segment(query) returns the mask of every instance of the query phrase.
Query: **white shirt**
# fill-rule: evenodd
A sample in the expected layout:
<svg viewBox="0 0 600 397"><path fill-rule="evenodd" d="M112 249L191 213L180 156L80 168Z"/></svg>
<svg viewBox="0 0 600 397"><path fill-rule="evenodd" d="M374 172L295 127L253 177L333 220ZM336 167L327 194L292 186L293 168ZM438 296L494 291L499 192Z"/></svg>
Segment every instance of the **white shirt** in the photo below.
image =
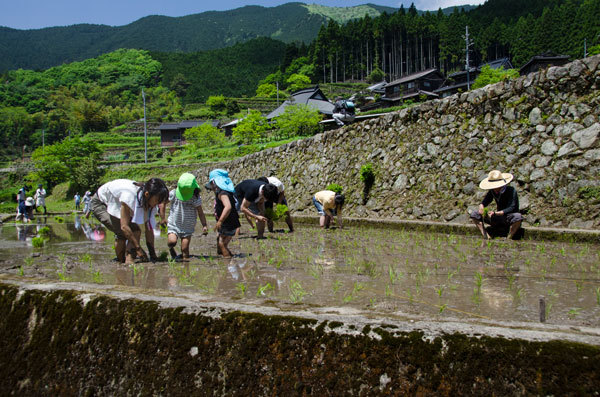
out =
<svg viewBox="0 0 600 397"><path fill-rule="evenodd" d="M274 177L267 177L269 183L275 185L277 188L278 193L281 194L284 190L284 186L283 184L278 178Z"/></svg>
<svg viewBox="0 0 600 397"><path fill-rule="evenodd" d="M133 211L136 209L138 186L134 185L134 181L126 179L117 179L102 185L97 192L98 197L103 203L107 205L107 212L111 215L119 219L121 216L121 204L124 203Z"/></svg>

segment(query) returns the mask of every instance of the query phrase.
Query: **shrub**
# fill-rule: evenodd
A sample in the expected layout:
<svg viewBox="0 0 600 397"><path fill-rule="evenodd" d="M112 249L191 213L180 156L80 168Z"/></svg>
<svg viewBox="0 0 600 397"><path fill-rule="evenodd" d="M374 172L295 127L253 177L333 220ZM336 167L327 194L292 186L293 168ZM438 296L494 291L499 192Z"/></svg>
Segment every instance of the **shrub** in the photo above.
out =
<svg viewBox="0 0 600 397"><path fill-rule="evenodd" d="M215 127L209 123L205 123L186 130L184 134L185 140L190 143L199 148L204 147L217 145L221 145L226 142L226 138L224 132Z"/></svg>
<svg viewBox="0 0 600 397"><path fill-rule="evenodd" d="M326 187L326 190L334 191L336 193L341 194L343 190L342 186L338 184L334 183L330 184Z"/></svg>
<svg viewBox="0 0 600 397"><path fill-rule="evenodd" d="M35 237L32 239L32 243L33 247L38 248L40 248L44 246L44 238L42 237Z"/></svg>
<svg viewBox="0 0 600 397"><path fill-rule="evenodd" d="M369 193L374 183L375 179L375 173L373 167L371 163L367 163L362 166L360 170L360 178L364 185L363 188L363 204L367 203Z"/></svg>

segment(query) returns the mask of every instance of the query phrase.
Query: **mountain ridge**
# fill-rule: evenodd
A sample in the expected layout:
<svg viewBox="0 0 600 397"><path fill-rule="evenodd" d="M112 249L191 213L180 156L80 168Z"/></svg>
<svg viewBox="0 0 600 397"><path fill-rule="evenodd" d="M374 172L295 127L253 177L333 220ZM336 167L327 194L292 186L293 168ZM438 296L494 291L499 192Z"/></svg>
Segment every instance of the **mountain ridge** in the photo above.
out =
<svg viewBox="0 0 600 397"><path fill-rule="evenodd" d="M309 43L315 38L322 24L331 19L343 24L350 19L339 17L341 11L357 10L354 19L367 15L376 16L384 12L391 13L398 9L370 4L351 7L329 7L292 2L274 7L250 5L226 11L210 11L178 17L155 15L146 16L126 25L116 26L93 24L82 24L22 30L0 26L0 72L19 68L32 69L43 69L69 62L80 61L122 48L131 48L165 52L197 52L227 47L259 37L267 37L288 43L295 42Z"/></svg>

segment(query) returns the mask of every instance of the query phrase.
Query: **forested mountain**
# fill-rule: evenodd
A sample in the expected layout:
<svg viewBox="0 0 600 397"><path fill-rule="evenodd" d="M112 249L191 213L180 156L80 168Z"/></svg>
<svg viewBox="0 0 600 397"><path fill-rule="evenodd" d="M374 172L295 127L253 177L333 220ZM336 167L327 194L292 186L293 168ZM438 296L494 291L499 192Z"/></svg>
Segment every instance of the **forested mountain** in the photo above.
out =
<svg viewBox="0 0 600 397"><path fill-rule="evenodd" d="M442 12L419 14L414 5L407 10L402 8L394 14L384 14L376 18L367 17L340 25L333 21L322 27L316 40L311 45L312 61L316 72L314 78L319 81L334 82L366 78L373 70L381 69L390 81L401 76L435 67L446 73L465 69L465 27L469 26L471 43L470 52L471 66L476 66L483 62L504 57L510 57L514 66L520 67L533 56L545 52L551 52L569 55L574 58L583 56L584 38L590 47L600 41L600 0L489 0L482 5L468 12L455 10L448 16Z"/></svg>
<svg viewBox="0 0 600 397"><path fill-rule="evenodd" d="M176 53L150 52L151 57L163 65L162 84L175 90L184 103L196 103L203 102L211 95L223 95L233 97L254 96L259 81L279 67L284 59L286 46L283 42L265 38L260 38L230 47L210 51L191 53Z"/></svg>
<svg viewBox="0 0 600 397"><path fill-rule="evenodd" d="M259 37L268 37L285 42L309 42L313 40L322 24L327 22L328 18L336 18L341 23L347 22L348 16L362 17L366 14L375 17L385 11L392 14L393 8L369 5L335 9L335 8L307 5L300 3L289 3L275 7L248 6L228 11L212 11L181 17L149 16L124 26L113 27L102 25L90 25L86 24L30 30L19 30L0 27L0 71L22 68L31 69L41 69L69 62L83 60L122 48L132 48L166 52L194 52L227 47Z"/></svg>

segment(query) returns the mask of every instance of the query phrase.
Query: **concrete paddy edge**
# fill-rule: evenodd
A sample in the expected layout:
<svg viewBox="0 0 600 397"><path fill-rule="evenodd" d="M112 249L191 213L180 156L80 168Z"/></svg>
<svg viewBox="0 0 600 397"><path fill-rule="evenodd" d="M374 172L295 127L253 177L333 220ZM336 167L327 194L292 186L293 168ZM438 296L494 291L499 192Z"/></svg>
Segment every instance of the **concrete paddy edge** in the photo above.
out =
<svg viewBox="0 0 600 397"><path fill-rule="evenodd" d="M447 233L452 233L466 235L475 235L480 236L479 232L473 224L469 224L449 222L428 221L416 220L362 218L352 217L343 217L343 224L347 226L363 226L380 228L401 229L432 232ZM525 232L524 239L559 241L570 241L600 243L600 230L595 230L537 227L528 227L523 228ZM312 223L318 226L319 216L301 215L293 215L294 222L303 224Z"/></svg>
<svg viewBox="0 0 600 397"><path fill-rule="evenodd" d="M0 314L5 321L0 323L0 353L2 362L14 364L0 367L0 393L14 392L43 394L162 394L167 391L179 393L233 395L250 392L254 395L286 393L312 395L331 393L339 395L439 394L525 394L592 393L600 383L600 335L599 330L539 325L524 330L525 324L492 324L369 316L365 313L338 314L329 312L331 308L286 311L275 307L222 302L201 294L177 294L117 287L71 283L40 283L20 281L4 276L0 279Z"/></svg>

